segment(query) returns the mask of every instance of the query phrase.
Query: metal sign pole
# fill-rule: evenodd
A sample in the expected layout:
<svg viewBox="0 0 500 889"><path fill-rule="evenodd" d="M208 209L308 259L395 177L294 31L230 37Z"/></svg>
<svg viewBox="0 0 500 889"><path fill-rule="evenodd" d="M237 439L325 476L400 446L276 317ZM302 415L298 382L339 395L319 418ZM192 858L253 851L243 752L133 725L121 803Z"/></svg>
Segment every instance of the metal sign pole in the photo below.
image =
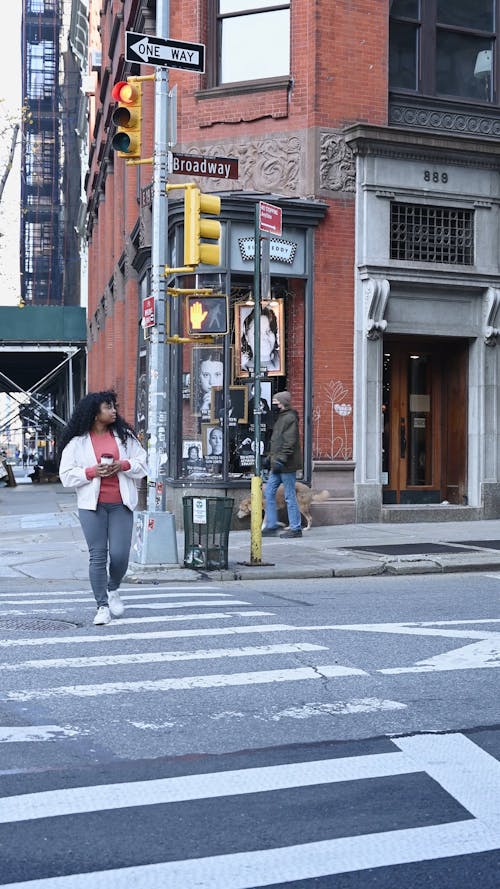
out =
<svg viewBox="0 0 500 889"><path fill-rule="evenodd" d="M261 415L260 406L261 384L260 375L261 371L260 324L261 315L260 278L261 273L260 250L260 210L258 202L255 207L254 294L254 343L253 347L254 371L254 451L255 473L251 481L251 551L250 560L251 564L260 564L262 557L262 489L260 447L261 433Z"/></svg>
<svg viewBox="0 0 500 889"><path fill-rule="evenodd" d="M168 68L157 68L155 75L155 112L153 174L151 295L155 306L155 324L150 329L148 397L148 454L149 472L148 481L147 512L137 514L132 552L132 559L143 564L178 564L176 531L174 515L166 512L165 481L159 477L161 454L167 452L167 419L169 384L169 348L166 342L167 330L167 295L164 269L168 264L168 198L166 189L168 173L169 119ZM169 29L169 0L157 0L156 28L158 36L167 38Z"/></svg>

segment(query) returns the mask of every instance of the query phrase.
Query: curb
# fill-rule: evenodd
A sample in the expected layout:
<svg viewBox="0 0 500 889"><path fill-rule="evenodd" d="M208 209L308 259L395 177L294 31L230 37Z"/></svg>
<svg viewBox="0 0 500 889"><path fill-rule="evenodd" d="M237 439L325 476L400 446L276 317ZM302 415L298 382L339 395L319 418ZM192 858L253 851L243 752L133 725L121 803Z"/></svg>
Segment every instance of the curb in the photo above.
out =
<svg viewBox="0 0 500 889"><path fill-rule="evenodd" d="M126 575L125 581L140 584L150 582L183 582L204 581L225 582L263 580L287 580L333 578L350 578L388 575L393 576L405 576L429 574L459 573L473 571L500 571L500 561L485 561L483 556L482 561L469 561L462 563L441 559L381 560L377 563L348 565L342 559L342 564L317 567L278 567L268 564L250 566L234 564L225 569L186 569L179 566L168 568L161 566L150 566Z"/></svg>

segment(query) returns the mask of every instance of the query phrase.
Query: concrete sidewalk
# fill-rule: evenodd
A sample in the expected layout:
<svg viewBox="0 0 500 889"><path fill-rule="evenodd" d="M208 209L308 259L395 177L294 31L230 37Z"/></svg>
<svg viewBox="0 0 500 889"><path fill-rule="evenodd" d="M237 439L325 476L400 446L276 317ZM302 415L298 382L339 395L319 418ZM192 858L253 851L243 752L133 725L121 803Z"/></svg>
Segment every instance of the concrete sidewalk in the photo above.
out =
<svg viewBox="0 0 500 889"><path fill-rule="evenodd" d="M298 539L263 538L262 564L258 566L246 565L250 560L250 530L231 531L229 537L229 566L228 570L198 571L182 568L184 532L178 532L179 567L130 565L127 579L132 582L171 581L193 581L207 574L215 581L242 579L346 577L386 574L406 574L475 571L500 571L500 520L432 523L340 525L313 528ZM88 554L78 520L75 493L57 484L34 485L30 483L11 488L0 486L0 578L88 581Z"/></svg>

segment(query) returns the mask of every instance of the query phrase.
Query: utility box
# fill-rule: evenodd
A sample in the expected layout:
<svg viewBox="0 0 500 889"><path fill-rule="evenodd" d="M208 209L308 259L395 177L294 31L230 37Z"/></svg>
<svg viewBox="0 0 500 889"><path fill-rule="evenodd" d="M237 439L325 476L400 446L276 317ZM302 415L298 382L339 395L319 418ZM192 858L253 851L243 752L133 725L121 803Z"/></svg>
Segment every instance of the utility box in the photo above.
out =
<svg viewBox="0 0 500 889"><path fill-rule="evenodd" d="M184 496L183 500L184 542L184 559L183 563L185 568L212 570L224 568L228 568L228 543L234 503L234 499L226 497L204 497Z"/></svg>

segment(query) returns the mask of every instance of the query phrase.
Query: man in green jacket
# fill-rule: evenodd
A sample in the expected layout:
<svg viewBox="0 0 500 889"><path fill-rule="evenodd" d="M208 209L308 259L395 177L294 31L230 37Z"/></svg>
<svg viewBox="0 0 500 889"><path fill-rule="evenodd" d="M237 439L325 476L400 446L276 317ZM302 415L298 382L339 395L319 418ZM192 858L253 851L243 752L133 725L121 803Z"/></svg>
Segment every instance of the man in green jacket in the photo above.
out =
<svg viewBox="0 0 500 889"><path fill-rule="evenodd" d="M291 394L287 390L275 394L272 399L273 408L278 409L278 415L275 421L270 442L270 464L271 470L265 491L266 517L266 526L262 531L262 536L274 536L279 528L277 514L276 493L279 486L283 482L285 500L288 512L289 528L279 536L283 538L294 538L302 537L301 516L297 501L295 488L297 470L302 469L302 457L300 445L298 414L291 406Z"/></svg>

